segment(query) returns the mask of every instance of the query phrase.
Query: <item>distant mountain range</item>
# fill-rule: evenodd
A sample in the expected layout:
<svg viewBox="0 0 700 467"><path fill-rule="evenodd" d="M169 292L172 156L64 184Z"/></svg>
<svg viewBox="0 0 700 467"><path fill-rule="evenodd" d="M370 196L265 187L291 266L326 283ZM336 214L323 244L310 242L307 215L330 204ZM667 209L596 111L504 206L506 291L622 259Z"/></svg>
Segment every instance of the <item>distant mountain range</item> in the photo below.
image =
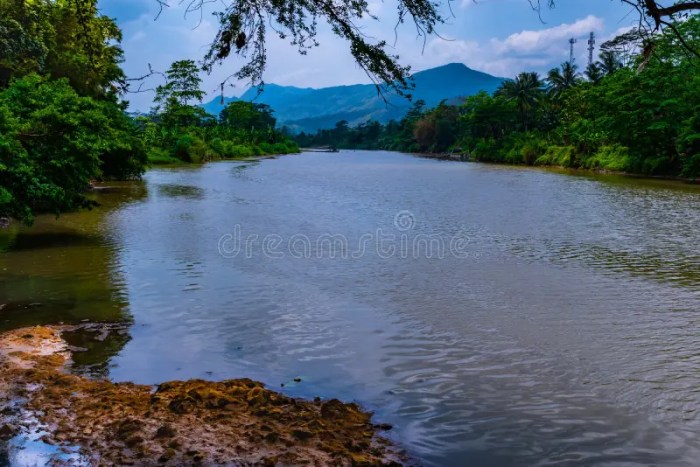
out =
<svg viewBox="0 0 700 467"><path fill-rule="evenodd" d="M248 89L240 98L230 97L223 100L219 97L203 105L204 109L215 116L230 102L238 99L268 104L274 109L279 126L285 125L294 131L314 132L320 129L333 128L338 121L347 120L352 127L372 119L384 123L392 119L401 119L412 104L406 100L394 95L388 96L388 104L379 96L374 85L366 84L339 86L317 89L265 84L263 92L259 94L255 88ZM475 94L482 90L493 92L505 79L474 70L460 63L452 63L447 65L418 72L413 75L415 88L412 92L414 102L419 99L424 100L428 107L433 107L443 100L457 102L465 97Z"/></svg>

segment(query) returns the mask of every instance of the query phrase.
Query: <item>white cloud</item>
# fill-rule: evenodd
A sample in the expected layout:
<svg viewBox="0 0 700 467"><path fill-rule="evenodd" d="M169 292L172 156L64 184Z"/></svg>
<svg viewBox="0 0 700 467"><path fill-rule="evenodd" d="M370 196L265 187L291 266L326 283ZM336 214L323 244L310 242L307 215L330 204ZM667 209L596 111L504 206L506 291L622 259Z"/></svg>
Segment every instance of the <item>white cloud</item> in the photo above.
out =
<svg viewBox="0 0 700 467"><path fill-rule="evenodd" d="M425 44L411 32L412 24L405 24L399 32L400 40L395 49L402 63L411 65L415 71L454 62L464 63L472 68L500 76L510 77L524 70L543 72L568 58L568 38L578 37L577 60L585 64L587 35L591 31L604 32L604 21L599 17L590 15L572 22L539 29L523 30L503 37L459 38L447 40L432 36ZM173 61L188 58L198 60L203 57L216 31L216 22L207 12L198 26L199 16L183 19L183 7L174 6L164 12L156 22L150 13L121 24L124 31L124 47L127 59L125 70L130 77L143 75L151 64L155 70L164 71ZM353 61L346 42L334 36L326 24L320 23L318 39L322 46L309 50L308 55L302 56L287 42L270 33L268 41L268 67L265 77L266 82L303 87L320 87L368 82L367 76ZM238 69L245 60L233 55L209 76L203 76L204 88L210 100L217 95L220 83ZM394 26L368 20L363 26L366 33L376 38L385 38L391 44L394 38ZM152 93L127 96L132 102L132 109L147 110L151 105ZM388 12L395 6L392 0L385 4L380 0L371 0L372 12ZM246 83L231 83L236 85L225 89L226 95L240 95L246 89ZM161 82L158 78L145 87L154 87ZM497 0L506 3L511 0ZM488 0L476 0L480 3Z"/></svg>
<svg viewBox="0 0 700 467"><path fill-rule="evenodd" d="M432 67L451 62L461 62L475 69L499 76L511 77L522 71L534 71L543 72L567 59L569 54L568 39L572 37L580 39L576 49L576 58L581 63L585 60L588 34L592 31L599 32L604 29L604 23L602 19L591 15L570 24L563 24L553 27L536 30L525 30L510 35L503 39L493 38L482 42L458 39L446 40L434 38L429 41L423 54L413 58L419 69Z"/></svg>

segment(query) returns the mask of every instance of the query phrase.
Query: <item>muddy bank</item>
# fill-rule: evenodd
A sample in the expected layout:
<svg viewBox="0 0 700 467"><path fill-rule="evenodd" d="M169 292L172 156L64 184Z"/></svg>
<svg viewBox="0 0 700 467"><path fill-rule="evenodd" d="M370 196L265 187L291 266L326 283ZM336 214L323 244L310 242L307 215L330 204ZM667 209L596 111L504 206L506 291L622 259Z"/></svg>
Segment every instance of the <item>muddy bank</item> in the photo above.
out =
<svg viewBox="0 0 700 467"><path fill-rule="evenodd" d="M361 410L356 404L346 404L337 400L309 401L292 398L267 389L260 383L246 379L209 382L199 380L167 382L155 387L91 379L69 373L73 352L78 350L69 346L61 334L76 327L36 327L13 331L0 336L0 438L9 439L30 432L41 432L41 442L71 452L71 448L80 453L66 462L81 462L90 465L238 465L242 464L289 465L400 465L406 460L390 442L377 434L388 427L372 425L371 414Z"/></svg>

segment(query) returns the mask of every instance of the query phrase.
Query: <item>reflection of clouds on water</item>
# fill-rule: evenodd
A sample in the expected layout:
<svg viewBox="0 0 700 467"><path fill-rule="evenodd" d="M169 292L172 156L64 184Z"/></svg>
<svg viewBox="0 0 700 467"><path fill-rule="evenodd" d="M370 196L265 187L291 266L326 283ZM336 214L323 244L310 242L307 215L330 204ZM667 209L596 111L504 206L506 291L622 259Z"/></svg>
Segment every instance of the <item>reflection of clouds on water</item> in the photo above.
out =
<svg viewBox="0 0 700 467"><path fill-rule="evenodd" d="M305 155L252 164L221 162L195 168L150 171L145 177L155 196L109 215L119 280L112 278L135 318L131 340L112 361L118 366L109 370L117 379L151 383L170 379L252 377L276 388L300 375L303 382L282 389L293 395L333 397L357 401L377 412L377 420L394 424L393 434L427 464L495 464L655 462L664 465L697 458L698 403L693 390L699 386L696 320L697 230L687 230L698 219L696 199L668 190L654 195L630 184L612 185L584 177L568 177L544 171L435 161L387 153L352 152L335 155ZM257 256L222 259L216 242L238 224L243 234L276 234L286 241L298 234L312 240L309 260ZM361 237L380 228L401 240L418 238L419 255L351 255ZM441 260L424 254L435 237L457 239L454 247L469 254L468 260L447 253ZM89 268L100 257L88 257L88 263L71 265L74 272L111 274ZM332 249L348 252L347 259L329 256ZM334 242L333 234L342 235L348 242Z"/></svg>

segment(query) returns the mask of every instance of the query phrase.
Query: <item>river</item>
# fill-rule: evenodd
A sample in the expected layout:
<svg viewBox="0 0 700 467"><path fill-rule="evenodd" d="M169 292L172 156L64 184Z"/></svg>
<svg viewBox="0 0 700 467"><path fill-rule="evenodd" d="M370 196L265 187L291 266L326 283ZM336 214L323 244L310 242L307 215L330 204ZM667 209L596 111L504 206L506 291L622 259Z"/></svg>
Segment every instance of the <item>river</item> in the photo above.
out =
<svg viewBox="0 0 700 467"><path fill-rule="evenodd" d="M252 377L290 395L355 400L376 413L376 420L395 425L390 435L423 465L696 464L700 451L700 188L677 183L436 160L389 152L342 151L336 154L303 154L251 162L217 162L198 167L152 169L141 182L115 184L94 194L102 206L90 211L38 218L33 228L14 225L0 236L0 329L61 322L130 321L129 336L95 345L79 359L77 370L147 384L173 379Z"/></svg>

